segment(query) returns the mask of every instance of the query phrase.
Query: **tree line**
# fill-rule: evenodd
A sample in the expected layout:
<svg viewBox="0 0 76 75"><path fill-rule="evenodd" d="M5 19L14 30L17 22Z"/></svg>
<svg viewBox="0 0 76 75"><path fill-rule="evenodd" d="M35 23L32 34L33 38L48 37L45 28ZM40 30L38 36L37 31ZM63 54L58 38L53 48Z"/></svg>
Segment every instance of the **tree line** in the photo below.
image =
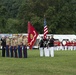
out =
<svg viewBox="0 0 76 75"><path fill-rule="evenodd" d="M43 27L44 15L46 15L46 20L49 32L49 34L76 34L76 20L75 22L76 18L76 0L0 0L0 33L27 33L27 25L28 21L32 21L31 22L37 31L42 34L43 32Z"/></svg>

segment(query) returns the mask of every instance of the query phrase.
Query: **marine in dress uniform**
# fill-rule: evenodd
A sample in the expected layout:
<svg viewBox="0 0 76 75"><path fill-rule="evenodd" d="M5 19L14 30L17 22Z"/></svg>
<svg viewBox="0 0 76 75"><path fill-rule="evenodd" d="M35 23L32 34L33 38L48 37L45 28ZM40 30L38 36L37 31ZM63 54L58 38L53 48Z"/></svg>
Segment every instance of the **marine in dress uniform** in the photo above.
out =
<svg viewBox="0 0 76 75"><path fill-rule="evenodd" d="M44 41L44 51L45 57L49 57L49 53L48 46L48 39L43 39Z"/></svg>
<svg viewBox="0 0 76 75"><path fill-rule="evenodd" d="M5 57L5 53L6 41L3 35L0 42L0 43L2 47L2 57Z"/></svg>
<svg viewBox="0 0 76 75"><path fill-rule="evenodd" d="M62 49L60 48L61 42L58 40L57 50L58 50Z"/></svg>
<svg viewBox="0 0 76 75"><path fill-rule="evenodd" d="M69 40L68 43L68 50L71 50L71 46L70 48L71 44Z"/></svg>
<svg viewBox="0 0 76 75"><path fill-rule="evenodd" d="M17 57L17 49L18 43L16 35L14 38L14 47L13 45L14 49L14 57L18 58Z"/></svg>
<svg viewBox="0 0 76 75"><path fill-rule="evenodd" d="M18 57L21 58L22 58L22 35L18 35Z"/></svg>
<svg viewBox="0 0 76 75"><path fill-rule="evenodd" d="M6 57L9 57L9 51L10 41L9 37L6 37Z"/></svg>
<svg viewBox="0 0 76 75"><path fill-rule="evenodd" d="M71 50L73 50L73 39L71 42Z"/></svg>
<svg viewBox="0 0 76 75"><path fill-rule="evenodd" d="M10 41L10 57L13 57L14 56L13 52L14 46L14 38L12 37Z"/></svg>
<svg viewBox="0 0 76 75"><path fill-rule="evenodd" d="M65 50L66 41L64 39L62 42L63 49L61 50Z"/></svg>
<svg viewBox="0 0 76 75"><path fill-rule="evenodd" d="M76 50L76 41L74 41L74 50Z"/></svg>
<svg viewBox="0 0 76 75"><path fill-rule="evenodd" d="M42 36L41 39L39 43L39 44L40 56L41 58L44 54L44 41Z"/></svg>
<svg viewBox="0 0 76 75"><path fill-rule="evenodd" d="M27 58L27 36L23 36L22 42L23 40L22 44L23 42L23 52L24 58Z"/></svg>
<svg viewBox="0 0 76 75"><path fill-rule="evenodd" d="M67 50L67 41L66 39L65 50Z"/></svg>
<svg viewBox="0 0 76 75"><path fill-rule="evenodd" d="M49 50L49 55L50 53L51 57L54 57L54 39L52 34L51 36L51 40L49 36L49 40L48 44L49 48L48 47Z"/></svg>

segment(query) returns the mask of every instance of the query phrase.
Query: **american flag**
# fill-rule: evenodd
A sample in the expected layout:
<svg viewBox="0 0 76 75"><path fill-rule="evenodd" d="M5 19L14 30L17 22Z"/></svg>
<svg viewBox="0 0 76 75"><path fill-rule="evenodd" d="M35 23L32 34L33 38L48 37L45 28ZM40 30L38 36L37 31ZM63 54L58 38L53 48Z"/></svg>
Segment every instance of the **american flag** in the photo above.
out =
<svg viewBox="0 0 76 75"><path fill-rule="evenodd" d="M46 18L44 16L44 39L46 39L48 31L48 28L46 24Z"/></svg>

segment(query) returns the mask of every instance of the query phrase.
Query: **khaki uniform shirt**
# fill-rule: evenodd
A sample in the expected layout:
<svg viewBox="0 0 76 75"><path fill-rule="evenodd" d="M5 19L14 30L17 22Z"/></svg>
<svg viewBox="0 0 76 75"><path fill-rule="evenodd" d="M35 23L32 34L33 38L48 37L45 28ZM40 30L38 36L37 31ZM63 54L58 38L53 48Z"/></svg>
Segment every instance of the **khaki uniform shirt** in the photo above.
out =
<svg viewBox="0 0 76 75"><path fill-rule="evenodd" d="M18 44L18 42L16 38L14 41L14 46L17 46Z"/></svg>
<svg viewBox="0 0 76 75"><path fill-rule="evenodd" d="M22 37L18 37L18 45L22 45Z"/></svg>
<svg viewBox="0 0 76 75"><path fill-rule="evenodd" d="M10 39L8 38L6 38L6 45L10 45Z"/></svg>
<svg viewBox="0 0 76 75"><path fill-rule="evenodd" d="M23 45L27 45L27 38L24 38L23 41Z"/></svg>
<svg viewBox="0 0 76 75"><path fill-rule="evenodd" d="M14 46L14 42L13 37L10 41L10 45L13 46Z"/></svg>

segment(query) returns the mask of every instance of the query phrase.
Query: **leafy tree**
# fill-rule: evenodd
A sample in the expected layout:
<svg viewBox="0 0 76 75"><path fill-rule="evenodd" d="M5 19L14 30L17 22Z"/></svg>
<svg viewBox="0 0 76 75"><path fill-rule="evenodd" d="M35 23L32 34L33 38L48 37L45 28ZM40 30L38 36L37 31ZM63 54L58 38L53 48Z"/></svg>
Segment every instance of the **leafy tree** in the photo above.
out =
<svg viewBox="0 0 76 75"><path fill-rule="evenodd" d="M6 28L6 33L18 33L18 29L19 21L20 20L14 19L9 18L7 21Z"/></svg>
<svg viewBox="0 0 76 75"><path fill-rule="evenodd" d="M48 25L49 33L58 34L76 34L76 20L75 22L76 18L76 0L0 0L0 32L13 33L27 33L27 25L28 21L32 21L31 22L36 29L39 33L43 33L43 25L44 15L46 15L47 25Z"/></svg>

